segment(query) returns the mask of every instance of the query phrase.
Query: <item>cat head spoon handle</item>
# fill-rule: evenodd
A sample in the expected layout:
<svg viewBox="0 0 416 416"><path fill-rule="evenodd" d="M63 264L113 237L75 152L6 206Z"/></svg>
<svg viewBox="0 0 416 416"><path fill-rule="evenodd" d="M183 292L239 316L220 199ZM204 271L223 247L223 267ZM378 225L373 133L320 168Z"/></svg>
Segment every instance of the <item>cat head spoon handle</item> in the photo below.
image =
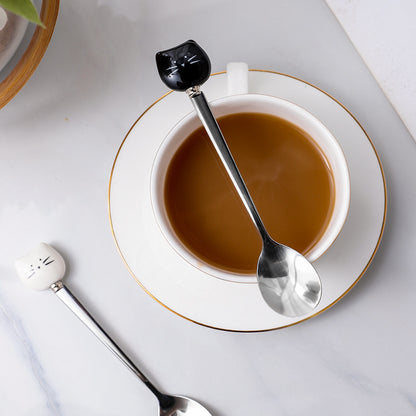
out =
<svg viewBox="0 0 416 416"><path fill-rule="evenodd" d="M156 53L156 59L159 75L164 83L171 89L177 91L186 91L193 87L198 87L207 81L211 73L211 64L208 56L202 48L192 39L173 48Z"/></svg>
<svg viewBox="0 0 416 416"><path fill-rule="evenodd" d="M191 99L192 103L241 199L257 229L263 241L263 247L257 264L257 277L261 294L268 305L274 310L280 314L291 317L301 316L312 312L319 303L321 296L321 282L318 274L309 261L299 253L291 248L276 242L269 236L234 160L219 127L199 86L209 78L211 65L209 59L204 50L195 41L188 41L176 47L156 53L156 61L159 74L162 80L169 88L179 91L185 91Z"/></svg>
<svg viewBox="0 0 416 416"><path fill-rule="evenodd" d="M45 243L41 243L29 253L15 262L16 271L23 283L30 288L36 290L45 290L49 288L53 290L56 294L75 314L122 362L130 371L142 381L157 398L159 403L159 412L160 416L178 416L179 414L190 416L213 416L210 412L198 402L183 396L174 396L165 394L159 391L110 337L75 297L65 286L62 281L65 273L65 262L61 255L52 247Z"/></svg>

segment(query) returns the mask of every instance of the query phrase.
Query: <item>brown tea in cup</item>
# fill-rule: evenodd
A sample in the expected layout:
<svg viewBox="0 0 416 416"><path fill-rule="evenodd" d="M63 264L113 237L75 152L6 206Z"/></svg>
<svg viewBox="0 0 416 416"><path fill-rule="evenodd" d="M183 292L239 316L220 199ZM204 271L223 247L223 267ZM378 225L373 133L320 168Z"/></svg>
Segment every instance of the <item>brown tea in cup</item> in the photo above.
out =
<svg viewBox="0 0 416 416"><path fill-rule="evenodd" d="M333 173L323 152L310 135L291 122L273 115L261 113L234 113L219 118L218 122L244 180L265 225L272 238L306 255L322 237L332 216L335 198L335 189ZM184 246L197 257L213 267L238 274L255 274L258 259L261 249L261 240L205 130L201 126L187 137L173 155L166 173L164 185L164 204L169 221L175 233Z"/></svg>

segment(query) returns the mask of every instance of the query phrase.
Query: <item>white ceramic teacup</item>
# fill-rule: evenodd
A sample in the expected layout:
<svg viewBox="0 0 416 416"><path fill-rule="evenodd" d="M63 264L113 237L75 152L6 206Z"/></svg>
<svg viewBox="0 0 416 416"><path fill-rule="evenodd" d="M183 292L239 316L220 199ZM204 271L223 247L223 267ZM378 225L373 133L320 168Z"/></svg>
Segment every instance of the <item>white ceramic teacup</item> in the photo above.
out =
<svg viewBox="0 0 416 416"><path fill-rule="evenodd" d="M228 86L229 96L214 101L210 103L214 116L219 117L235 113L265 113L285 119L299 127L311 136L324 154L332 171L335 187L335 199L333 211L328 226L320 239L305 256L312 262L319 258L332 244L341 230L348 212L350 197L350 186L348 168L343 152L336 139L326 127L316 118L306 110L288 101L271 96L247 93L247 70L245 64L233 64L227 67L229 74ZM192 112L179 121L168 134L159 149L154 162L151 177L151 197L154 214L163 234L171 245L183 258L196 267L209 274L227 280L241 282L247 282L253 280L255 276L238 276L230 272L213 267L200 259L187 248L177 237L169 221L164 204L164 183L167 170L171 159L183 141L195 130L202 125L196 114Z"/></svg>

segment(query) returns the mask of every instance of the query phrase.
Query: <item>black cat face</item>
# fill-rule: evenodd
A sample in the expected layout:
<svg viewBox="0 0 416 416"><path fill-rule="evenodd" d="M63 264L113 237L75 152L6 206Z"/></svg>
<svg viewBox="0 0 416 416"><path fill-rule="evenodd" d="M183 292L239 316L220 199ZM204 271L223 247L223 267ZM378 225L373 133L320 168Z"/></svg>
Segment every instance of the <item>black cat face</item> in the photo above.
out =
<svg viewBox="0 0 416 416"><path fill-rule="evenodd" d="M173 48L156 53L156 61L159 74L163 82L170 88L177 91L184 91L195 86L201 85L209 78L211 70L211 65L208 57L204 50L193 40L190 40Z"/></svg>

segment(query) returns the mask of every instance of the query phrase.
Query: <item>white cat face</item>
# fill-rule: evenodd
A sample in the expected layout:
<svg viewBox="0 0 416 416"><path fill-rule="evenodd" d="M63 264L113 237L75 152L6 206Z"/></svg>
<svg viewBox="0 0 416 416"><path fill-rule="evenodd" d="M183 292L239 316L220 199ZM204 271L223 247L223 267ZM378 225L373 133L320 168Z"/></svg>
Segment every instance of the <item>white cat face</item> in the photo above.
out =
<svg viewBox="0 0 416 416"><path fill-rule="evenodd" d="M36 248L26 255L15 262L15 267L20 278L24 284L35 290L44 290L49 288L54 283L62 279L65 272L65 263L61 255L51 246L45 243L40 243Z"/></svg>

